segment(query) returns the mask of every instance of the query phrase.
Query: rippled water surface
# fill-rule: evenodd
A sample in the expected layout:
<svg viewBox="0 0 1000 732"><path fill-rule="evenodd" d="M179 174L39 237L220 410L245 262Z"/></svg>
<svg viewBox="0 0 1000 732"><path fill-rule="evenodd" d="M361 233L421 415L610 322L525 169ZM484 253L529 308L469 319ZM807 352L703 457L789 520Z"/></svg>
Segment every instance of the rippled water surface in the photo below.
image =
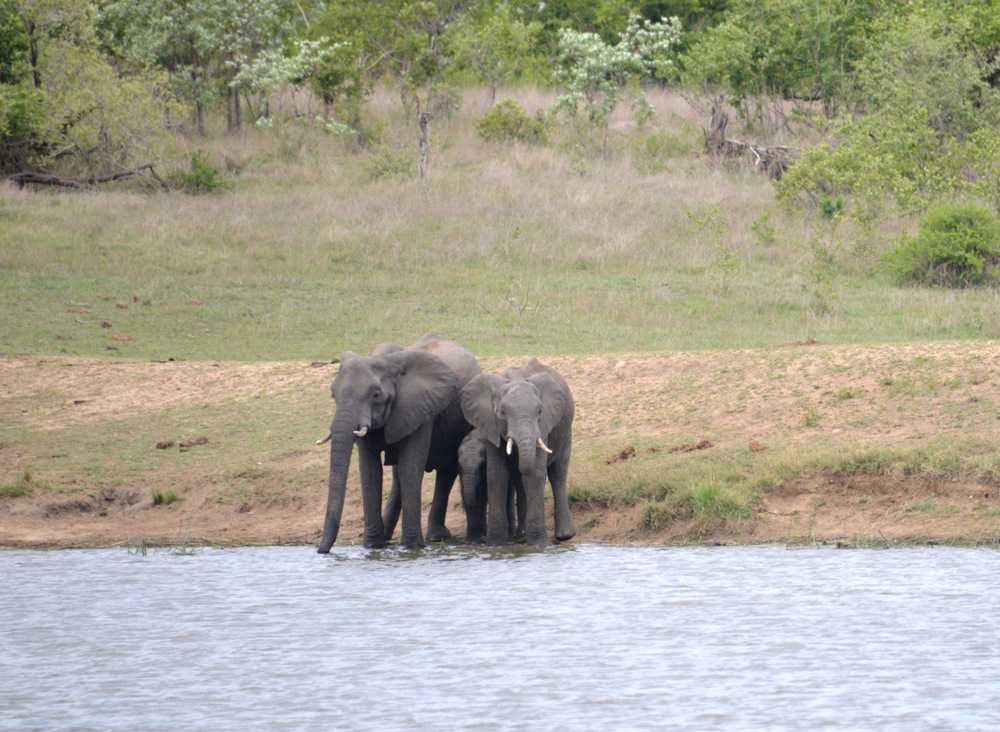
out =
<svg viewBox="0 0 1000 732"><path fill-rule="evenodd" d="M932 548L866 551L772 547L624 548L581 546L538 552L432 549L416 553L338 548L325 557L308 547L202 549L189 556L161 551L138 557L120 550L0 553L0 728L199 729L435 729L439 728L576 729L670 728L683 729L996 729L1000 719L1000 552L985 550Z"/></svg>

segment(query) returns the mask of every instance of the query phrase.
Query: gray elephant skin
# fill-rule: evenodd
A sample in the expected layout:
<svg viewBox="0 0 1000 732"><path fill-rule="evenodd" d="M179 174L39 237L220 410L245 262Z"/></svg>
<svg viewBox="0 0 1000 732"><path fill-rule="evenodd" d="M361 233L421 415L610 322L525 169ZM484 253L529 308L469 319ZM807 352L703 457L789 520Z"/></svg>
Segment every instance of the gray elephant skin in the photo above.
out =
<svg viewBox="0 0 1000 732"><path fill-rule="evenodd" d="M318 552L327 554L337 538L343 510L347 477L353 449L357 445L365 527L363 539L365 547L383 547L402 511L402 545L414 547L425 546L421 520L421 487L424 472L436 471L435 492L428 520L428 536L435 538L445 534L444 521L448 497L458 471L457 448L471 427L461 411L460 388L482 371L473 355L458 344L429 333L407 348L389 344L377 347L368 357L346 352L330 391L337 405L328 435L320 443L330 440L330 463L327 507ZM383 453L385 465L393 466L393 486L384 518L382 514Z"/></svg>
<svg viewBox="0 0 1000 732"><path fill-rule="evenodd" d="M490 444L481 430L475 428L463 439L458 451L459 477L462 489L462 502L466 512L467 520L466 542L471 543L484 543L486 536L488 500L487 477L487 452ZM516 497L516 489L512 481L508 485L506 513L509 530L508 537L512 540L524 538L524 520L525 500L523 495Z"/></svg>
<svg viewBox="0 0 1000 732"><path fill-rule="evenodd" d="M529 544L543 546L551 543L545 526L544 493L546 476L551 484L554 501L555 539L563 542L576 535L570 515L567 491L567 480L572 444L572 424L575 409L572 394L564 378L553 369L533 358L522 366L510 369L501 374L482 374L472 379L461 391L462 409L468 421L481 432L486 441L488 510L486 540L487 545L500 545L507 542L510 531L507 507L510 481L524 497L524 535Z"/></svg>

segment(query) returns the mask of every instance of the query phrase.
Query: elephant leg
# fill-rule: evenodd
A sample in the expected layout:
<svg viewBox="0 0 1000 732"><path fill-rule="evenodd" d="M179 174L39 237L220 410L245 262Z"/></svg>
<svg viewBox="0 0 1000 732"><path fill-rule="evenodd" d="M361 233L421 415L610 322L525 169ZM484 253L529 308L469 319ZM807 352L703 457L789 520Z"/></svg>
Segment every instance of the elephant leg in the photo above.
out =
<svg viewBox="0 0 1000 732"><path fill-rule="evenodd" d="M432 422L426 422L401 442L398 453L398 464L394 467L399 476L402 518L402 530L401 543L408 547L424 547L425 543L422 528L421 506L422 498L422 481L430 447L432 432Z"/></svg>
<svg viewBox="0 0 1000 732"><path fill-rule="evenodd" d="M517 538L516 536L519 525L516 515L516 507L515 503L516 489L514 485L508 485L506 513L507 516L509 536L512 540Z"/></svg>
<svg viewBox="0 0 1000 732"><path fill-rule="evenodd" d="M398 474L394 466L392 472L392 480L390 492L385 505L382 516L385 529L385 540L388 542L392 537L397 525L399 519L401 508L401 500Z"/></svg>
<svg viewBox="0 0 1000 732"><path fill-rule="evenodd" d="M378 548L385 546L385 531L381 513L383 472L380 456L380 452L373 449L363 440L358 440L359 468L361 482L365 528L363 541L365 547Z"/></svg>
<svg viewBox="0 0 1000 732"><path fill-rule="evenodd" d="M443 468L439 468L436 472L434 493L430 510L428 516L428 526L426 536L427 542L438 542L450 539L452 535L445 525L445 519L448 505L448 499L458 473L458 466L454 465Z"/></svg>
<svg viewBox="0 0 1000 732"><path fill-rule="evenodd" d="M471 544L483 543L485 536L488 498L486 494L485 483L481 483L476 486L474 491L476 503L472 504L466 501L466 493L464 489L462 501L466 517L466 527L465 542Z"/></svg>
<svg viewBox="0 0 1000 732"><path fill-rule="evenodd" d="M555 535L557 541L566 541L574 537L576 533L571 517L568 497L567 482L569 460L571 448L568 442L557 458L548 469L548 476L552 489L554 501Z"/></svg>
<svg viewBox="0 0 1000 732"><path fill-rule="evenodd" d="M486 544L490 546L499 546L507 543L509 532L506 511L506 498L509 488L510 475L505 456L501 455L500 450L491 446L487 453L487 486L488 504L486 540Z"/></svg>
<svg viewBox="0 0 1000 732"><path fill-rule="evenodd" d="M526 501L525 526L525 537L528 543L535 546L546 546L551 543L548 536L545 521L545 510L544 493L546 474L546 454L539 450L534 470L529 476L522 476Z"/></svg>

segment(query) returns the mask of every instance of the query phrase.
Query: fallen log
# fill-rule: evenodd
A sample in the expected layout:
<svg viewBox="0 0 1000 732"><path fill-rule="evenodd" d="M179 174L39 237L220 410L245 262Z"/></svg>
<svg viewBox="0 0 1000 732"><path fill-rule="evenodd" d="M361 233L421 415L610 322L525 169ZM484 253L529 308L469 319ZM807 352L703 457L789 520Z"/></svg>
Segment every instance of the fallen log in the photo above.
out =
<svg viewBox="0 0 1000 732"><path fill-rule="evenodd" d="M724 99L721 95L711 100L711 115L708 128L703 128L706 152L710 157L734 159L749 162L755 170L763 172L772 180L779 180L792 162L800 154L798 149L786 146L773 146L763 147L747 142L726 138L728 126L728 117L723 108Z"/></svg>
<svg viewBox="0 0 1000 732"><path fill-rule="evenodd" d="M130 170L121 171L104 176L81 179L68 178L55 175L30 171L11 175L5 178L21 188L30 185L50 185L78 189L89 189L96 185L115 181L146 172L165 190L169 190L169 186L155 171L155 164L149 163Z"/></svg>

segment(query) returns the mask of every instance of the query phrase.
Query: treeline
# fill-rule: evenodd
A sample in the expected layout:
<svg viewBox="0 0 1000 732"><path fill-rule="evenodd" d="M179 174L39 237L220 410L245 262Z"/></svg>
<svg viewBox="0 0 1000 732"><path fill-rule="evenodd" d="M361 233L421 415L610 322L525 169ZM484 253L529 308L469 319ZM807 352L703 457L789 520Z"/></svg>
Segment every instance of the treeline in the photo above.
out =
<svg viewBox="0 0 1000 732"><path fill-rule="evenodd" d="M475 83L495 93L505 85L526 83L558 87L561 95L549 122L573 126L575 138L591 153L607 153L607 120L616 107L626 102L641 121L652 113L641 92L651 84L670 85L703 100L723 93L744 122L766 137L781 128L810 131L815 140L777 185L785 198L805 195L834 210L846 201L891 203L918 211L943 194L972 194L1000 210L1000 0L548 0L105 0L0 0L0 174L62 171L96 178L158 159L167 133L204 134L206 113L225 110L228 129L307 124L353 139L361 147L377 142L379 129L364 108L377 83L396 91L402 113L415 120L420 114L447 115L460 102L457 89Z"/></svg>

